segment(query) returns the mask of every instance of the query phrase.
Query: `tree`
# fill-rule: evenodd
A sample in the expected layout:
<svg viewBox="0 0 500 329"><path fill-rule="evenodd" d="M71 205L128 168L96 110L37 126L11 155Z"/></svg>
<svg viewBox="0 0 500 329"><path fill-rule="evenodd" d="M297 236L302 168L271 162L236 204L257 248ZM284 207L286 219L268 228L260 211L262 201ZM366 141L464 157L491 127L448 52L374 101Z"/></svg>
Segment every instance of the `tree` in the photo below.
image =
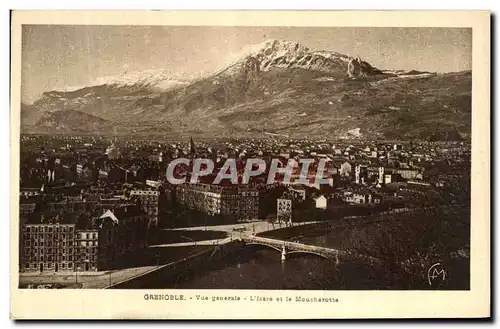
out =
<svg viewBox="0 0 500 329"><path fill-rule="evenodd" d="M383 219L369 225L358 225L347 231L342 243L341 249L346 249L357 254L368 255L379 259L382 263L382 268L384 279L388 287L406 289L414 287L420 288L424 287L428 268L438 262L445 263L450 260L450 255L457 250L467 245L470 241L468 226L463 224L469 217L468 212L464 212L463 208L453 208L433 207L435 208L422 209L416 213L393 213L386 215Z"/></svg>

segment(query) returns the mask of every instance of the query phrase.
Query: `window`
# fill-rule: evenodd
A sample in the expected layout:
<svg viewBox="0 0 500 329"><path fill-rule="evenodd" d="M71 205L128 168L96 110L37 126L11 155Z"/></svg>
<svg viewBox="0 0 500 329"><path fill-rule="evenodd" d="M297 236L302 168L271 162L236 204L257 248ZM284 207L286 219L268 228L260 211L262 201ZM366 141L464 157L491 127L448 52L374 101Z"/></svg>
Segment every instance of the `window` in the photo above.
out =
<svg viewBox="0 0 500 329"><path fill-rule="evenodd" d="M73 267L73 263L71 262L68 263L68 268L72 268Z"/></svg>
<svg viewBox="0 0 500 329"><path fill-rule="evenodd" d="M66 264L64 263L62 263L61 266L62 269L64 269Z"/></svg>

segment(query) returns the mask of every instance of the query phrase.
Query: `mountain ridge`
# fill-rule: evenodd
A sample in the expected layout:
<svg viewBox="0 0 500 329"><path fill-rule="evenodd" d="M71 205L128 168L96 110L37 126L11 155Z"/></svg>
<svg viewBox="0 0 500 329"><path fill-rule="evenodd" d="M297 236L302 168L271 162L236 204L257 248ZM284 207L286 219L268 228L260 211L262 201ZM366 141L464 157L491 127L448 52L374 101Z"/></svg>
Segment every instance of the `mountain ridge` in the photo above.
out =
<svg viewBox="0 0 500 329"><path fill-rule="evenodd" d="M140 80L119 85L90 86L69 92L53 91L45 93L32 105L37 111L52 113L63 111L77 111L106 121L106 125L91 118L92 126L105 127L109 124L125 134L157 134L250 135L258 133L273 133L305 136L328 135L349 138L384 138L393 137L427 139L433 138L456 139L470 137L471 83L471 72L437 73L415 71L381 70L358 58L334 52L312 50L293 41L269 40L256 46L229 65L211 75L164 89L156 89ZM72 123L66 120L64 125L69 134L73 127L81 128L81 122ZM33 130L42 123L32 119L29 125L23 125L26 131ZM353 137L348 131L360 131Z"/></svg>

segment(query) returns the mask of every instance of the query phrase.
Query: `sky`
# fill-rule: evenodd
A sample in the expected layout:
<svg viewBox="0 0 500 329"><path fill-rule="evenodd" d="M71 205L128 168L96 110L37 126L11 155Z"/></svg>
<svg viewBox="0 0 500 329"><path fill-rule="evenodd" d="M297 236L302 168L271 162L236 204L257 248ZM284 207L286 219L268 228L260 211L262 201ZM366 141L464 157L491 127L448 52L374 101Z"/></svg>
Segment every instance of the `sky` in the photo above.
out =
<svg viewBox="0 0 500 329"><path fill-rule="evenodd" d="M38 99L43 92L87 85L103 76L110 76L146 70L166 69L175 79L190 79L200 77L221 69L230 64L249 47L269 39L280 39L298 42L314 50L328 50L359 57L380 69L421 70L435 72L451 72L472 69L472 30L465 28L395 28L313 27L204 27L156 26L24 25L22 36L22 102L31 103Z"/></svg>

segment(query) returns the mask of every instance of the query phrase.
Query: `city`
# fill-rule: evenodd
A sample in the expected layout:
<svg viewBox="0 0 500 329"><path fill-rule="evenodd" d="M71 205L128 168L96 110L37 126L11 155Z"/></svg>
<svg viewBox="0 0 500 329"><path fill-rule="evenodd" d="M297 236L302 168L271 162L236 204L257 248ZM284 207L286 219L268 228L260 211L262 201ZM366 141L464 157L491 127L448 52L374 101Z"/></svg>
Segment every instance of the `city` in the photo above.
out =
<svg viewBox="0 0 500 329"><path fill-rule="evenodd" d="M468 289L470 210L470 144L466 142L371 141L279 138L274 136L260 139L229 139L139 140L115 137L23 135L21 139L20 178L20 286L26 288L112 288L127 284L158 288L251 288L326 289L329 285L346 289L395 289L426 288L426 267L447 260L449 272L454 267L462 278L448 281L448 289ZM301 168L295 168L291 182L283 182L283 175L276 177L276 183L268 185L266 175L251 177L249 184L241 184L245 163L249 158L260 158L268 164L275 158L286 164L288 160L313 159L312 170L321 159L327 162L324 176L329 184L302 184L293 180ZM346 251L380 260L382 265L368 265L336 257L333 261L305 253L292 258L285 251L279 252L250 243L246 239L252 236ZM168 163L180 157L210 159L216 164L214 172L199 178L197 183L170 184L166 176ZM269 283L256 284L258 269L266 267L268 262L275 262L271 267L295 266L307 275L309 283L299 276L289 282L272 275ZM201 265L189 264L185 271L162 274L162 280L153 280L150 275L164 266L193 256L212 263ZM213 185L216 174L226 159L236 159L239 183L233 185L229 178ZM228 270L236 264L236 268L246 267L241 278L215 280L215 286L206 285L215 273ZM191 177L190 166L176 166L177 177ZM213 259L214 250L231 245L217 260ZM235 241L246 241L246 246L231 247ZM337 272L350 273L350 278L340 278ZM380 282L370 282L370 275L377 275Z"/></svg>
<svg viewBox="0 0 500 329"><path fill-rule="evenodd" d="M470 290L472 85L472 28L427 28L203 26L23 25L20 115L19 204L19 289L184 289L343 290Z"/></svg>

